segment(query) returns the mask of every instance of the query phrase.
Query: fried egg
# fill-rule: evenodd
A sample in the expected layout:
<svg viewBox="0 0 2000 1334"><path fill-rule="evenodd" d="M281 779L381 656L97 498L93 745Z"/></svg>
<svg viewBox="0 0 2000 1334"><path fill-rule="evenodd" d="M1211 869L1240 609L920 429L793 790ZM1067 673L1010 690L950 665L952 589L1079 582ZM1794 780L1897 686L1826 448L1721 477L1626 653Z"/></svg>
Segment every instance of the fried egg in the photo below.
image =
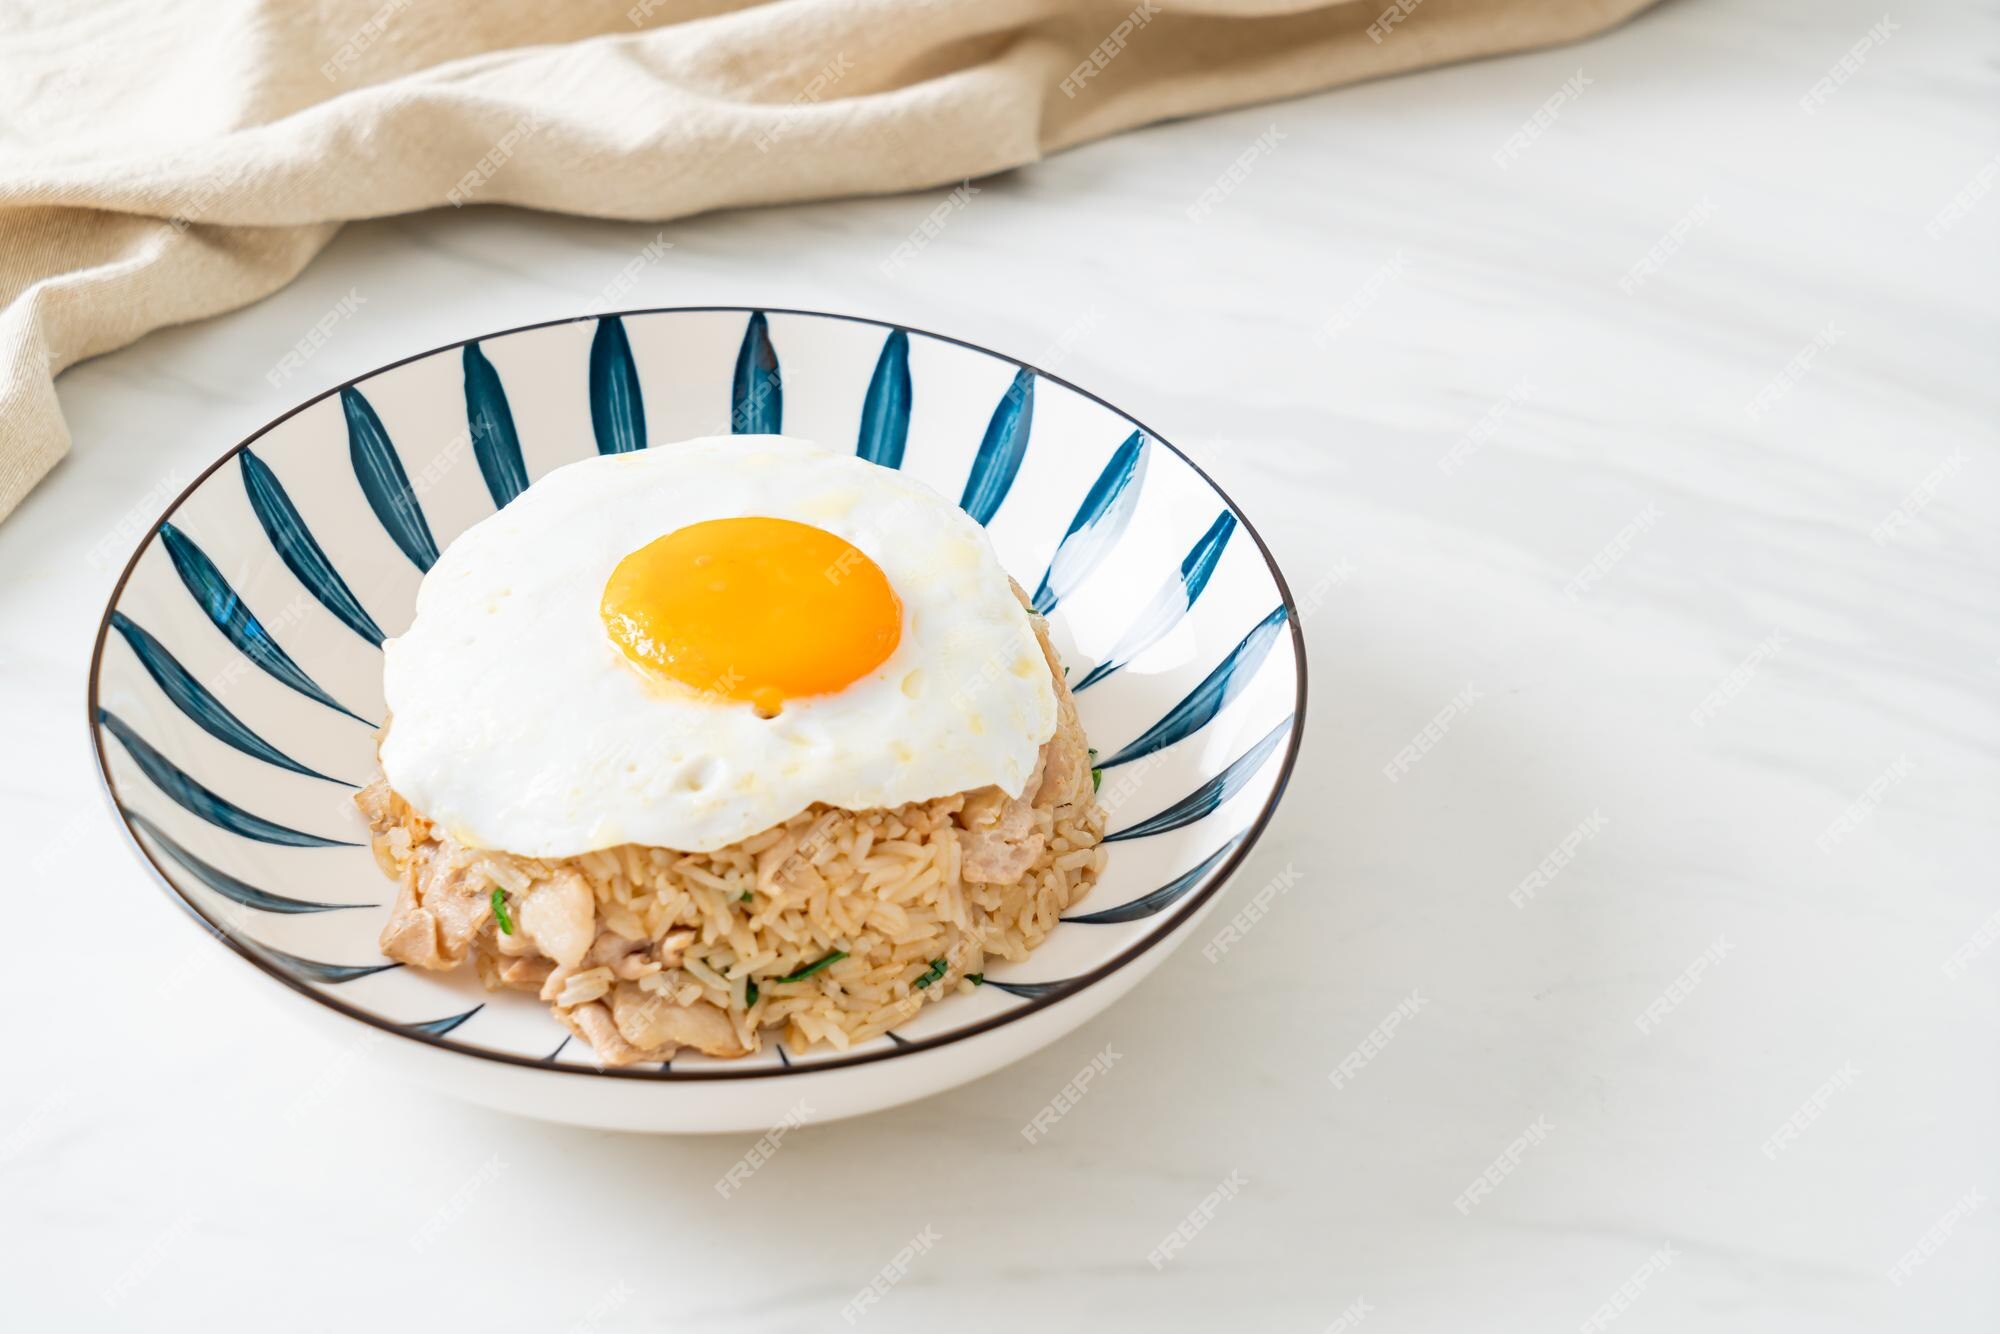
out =
<svg viewBox="0 0 2000 1334"><path fill-rule="evenodd" d="M1033 627L977 522L907 474L782 436L725 436L589 458L548 473L502 510L459 535L423 579L410 629L384 645L389 726L379 752L389 786L461 843L536 857L566 857L629 842L699 852L731 845L819 803L856 810L896 806L992 785L1018 796L1058 721L1055 688Z"/></svg>

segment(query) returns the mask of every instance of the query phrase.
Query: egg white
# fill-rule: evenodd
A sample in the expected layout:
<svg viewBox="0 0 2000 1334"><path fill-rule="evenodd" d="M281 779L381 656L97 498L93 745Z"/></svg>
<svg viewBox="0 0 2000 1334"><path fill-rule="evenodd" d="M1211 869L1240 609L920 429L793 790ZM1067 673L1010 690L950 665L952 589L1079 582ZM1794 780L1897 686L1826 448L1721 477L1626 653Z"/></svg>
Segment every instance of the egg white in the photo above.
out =
<svg viewBox="0 0 2000 1334"><path fill-rule="evenodd" d="M387 781L420 812L464 844L539 857L563 857L626 843L710 852L777 824L816 802L854 810L894 806L990 785L1018 795L1057 722L1056 694L1032 626L978 523L907 474L782 436L725 436L582 460L547 474L499 512L459 535L422 581L411 628L385 645L385 694L392 719L380 752ZM775 719L761 719L748 704L705 694L637 669L609 639L598 610L606 581L622 557L662 535L707 519L764 515L816 525L847 540L880 565L904 605L900 644L878 669L835 694L790 700ZM814 627L798 626L802 651L810 651Z"/></svg>

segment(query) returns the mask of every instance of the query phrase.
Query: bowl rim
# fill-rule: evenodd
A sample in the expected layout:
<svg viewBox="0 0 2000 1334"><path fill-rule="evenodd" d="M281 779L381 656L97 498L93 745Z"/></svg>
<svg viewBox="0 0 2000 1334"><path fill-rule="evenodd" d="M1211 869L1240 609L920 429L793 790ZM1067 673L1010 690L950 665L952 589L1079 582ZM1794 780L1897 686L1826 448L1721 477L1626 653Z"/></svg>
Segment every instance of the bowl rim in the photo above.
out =
<svg viewBox="0 0 2000 1334"><path fill-rule="evenodd" d="M1072 998L1130 965L1167 940L1223 888L1255 847L1288 787L1303 740L1307 700L1307 663L1298 607L1282 571L1260 533L1234 499L1184 451L1122 408L1062 377L982 345L899 322L833 312L775 306L691 305L628 308L543 320L470 336L390 361L323 390L268 421L204 467L148 525L112 586L97 628L88 667L86 724L100 788L126 841L166 896L236 955L293 992L375 1030L458 1055L553 1073L660 1083L769 1079L817 1074L922 1054L997 1030ZM178 888L138 837L119 802L98 723L101 668L113 614L141 556L178 508L217 471L290 418L346 390L397 368L476 343L545 328L635 315L719 313L805 316L899 330L978 352L1057 384L1109 410L1178 457L1223 501L1250 537L1275 583L1284 607L1294 655L1295 687L1291 725L1271 792L1230 854L1184 902L1186 906L1107 962L1007 1012L925 1039L896 1039L888 1049L753 1069L632 1069L556 1063L555 1053L539 1058L498 1051L394 1022L305 984L235 937Z"/></svg>

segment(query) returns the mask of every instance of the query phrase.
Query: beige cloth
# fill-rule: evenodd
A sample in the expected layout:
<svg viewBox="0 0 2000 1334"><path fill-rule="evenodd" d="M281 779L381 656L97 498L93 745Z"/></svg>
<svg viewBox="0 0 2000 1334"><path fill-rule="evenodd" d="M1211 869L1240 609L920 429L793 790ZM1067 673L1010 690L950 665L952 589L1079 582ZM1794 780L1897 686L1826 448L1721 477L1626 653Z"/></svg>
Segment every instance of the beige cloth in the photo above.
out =
<svg viewBox="0 0 2000 1334"><path fill-rule="evenodd" d="M996 172L1125 128L1445 62L1577 38L1624 19L1649 0L683 0L30 0L26 21L12 5L0 68L0 509L3 517L68 448L52 375L160 327L238 308L289 282L346 220L466 203L502 203L603 217L663 220L728 206L916 189Z"/></svg>

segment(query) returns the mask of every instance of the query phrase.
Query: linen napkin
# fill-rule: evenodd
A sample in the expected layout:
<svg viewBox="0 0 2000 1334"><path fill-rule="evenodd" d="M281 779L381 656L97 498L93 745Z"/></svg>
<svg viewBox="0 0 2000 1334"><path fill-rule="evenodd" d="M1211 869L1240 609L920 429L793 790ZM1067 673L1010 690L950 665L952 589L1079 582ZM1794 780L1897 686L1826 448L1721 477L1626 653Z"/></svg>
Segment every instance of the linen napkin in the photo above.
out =
<svg viewBox="0 0 2000 1334"><path fill-rule="evenodd" d="M0 516L5 516L69 448L52 378L64 368L164 327L240 307L286 284L348 220L452 205L507 204L608 218L666 220L722 207L918 189L995 173L1117 130L1447 62L1578 38L1629 17L1649 0L525 0L27 0L0 10Z"/></svg>

